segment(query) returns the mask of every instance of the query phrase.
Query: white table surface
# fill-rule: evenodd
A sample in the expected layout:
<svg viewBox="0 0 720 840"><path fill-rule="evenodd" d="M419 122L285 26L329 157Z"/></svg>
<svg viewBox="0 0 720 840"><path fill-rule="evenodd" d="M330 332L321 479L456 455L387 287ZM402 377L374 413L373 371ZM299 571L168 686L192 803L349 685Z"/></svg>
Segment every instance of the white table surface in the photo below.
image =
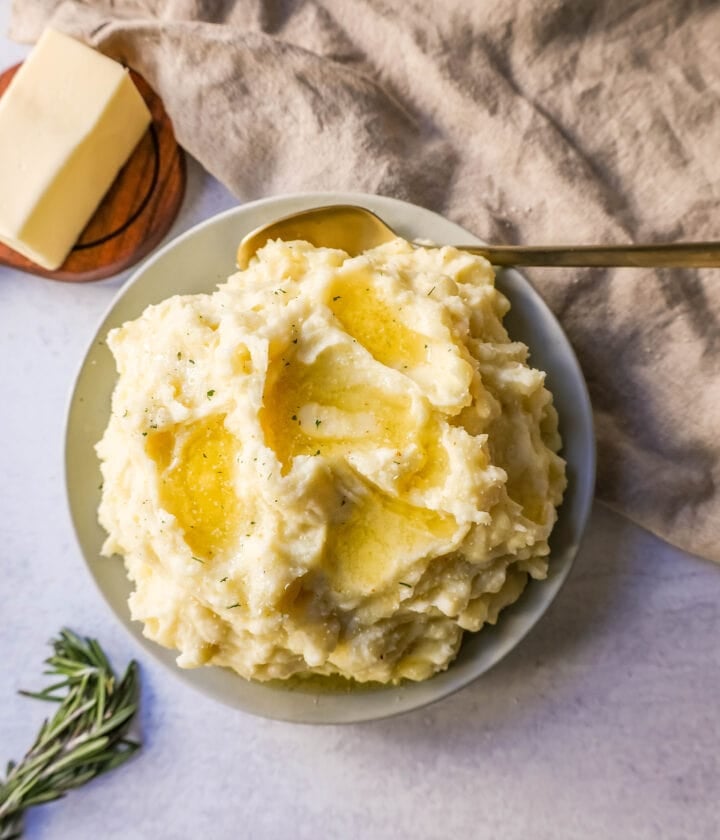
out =
<svg viewBox="0 0 720 840"><path fill-rule="evenodd" d="M426 709L383 722L343 727L313 727L266 721L220 706L172 678L136 645L99 597L77 549L65 505L62 466L64 412L73 377L99 318L127 275L91 285L60 284L0 268L0 766L27 748L47 707L17 695L17 689L39 687L47 640L65 625L100 639L118 666L137 656L142 669L142 752L130 763L56 803L35 809L27 820L27 838L158 840L193 838L436 838L471 837L480 840L527 840L671 838L709 840L720 837L720 567L686 556L597 505L572 577L547 616L526 641L490 673L456 695ZM171 236L237 202L191 161L187 197ZM9 3L0 4L0 68L16 62L26 51L4 37Z"/></svg>

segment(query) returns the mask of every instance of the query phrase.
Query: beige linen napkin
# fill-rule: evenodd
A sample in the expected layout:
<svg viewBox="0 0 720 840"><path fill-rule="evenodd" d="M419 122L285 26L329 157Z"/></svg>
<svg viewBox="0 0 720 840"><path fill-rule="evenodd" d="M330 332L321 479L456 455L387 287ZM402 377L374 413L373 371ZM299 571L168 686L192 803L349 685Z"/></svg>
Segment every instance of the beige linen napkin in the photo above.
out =
<svg viewBox="0 0 720 840"><path fill-rule="evenodd" d="M698 0L660 0L645 2L578 0L269 0L106 0L60 3L56 0L15 0L12 36L33 41L53 14L52 24L141 71L163 98L182 144L242 200L298 190L362 190L400 197L439 211L489 241L522 243L603 242L720 238L720 3ZM720 270L673 271L544 269L528 272L560 318L579 355L594 401L599 447L598 498L680 547L720 561Z"/></svg>

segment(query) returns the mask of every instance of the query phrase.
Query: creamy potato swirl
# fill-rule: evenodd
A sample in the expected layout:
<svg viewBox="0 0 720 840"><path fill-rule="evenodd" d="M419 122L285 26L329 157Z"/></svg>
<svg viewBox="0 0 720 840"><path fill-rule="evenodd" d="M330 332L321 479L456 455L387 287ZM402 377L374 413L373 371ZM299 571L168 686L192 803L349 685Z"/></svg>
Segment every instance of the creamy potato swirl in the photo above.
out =
<svg viewBox="0 0 720 840"><path fill-rule="evenodd" d="M447 667L457 653L464 631L476 631L519 597L529 577L541 579L547 574L549 537L566 482L555 413L543 373L529 366L526 346L510 340L501 322L510 304L495 288L493 271L487 261L452 248L417 248L399 239L356 257L300 242L269 242L247 269L232 276L212 294L172 297L110 333L108 341L119 368L109 425L97 448L104 478L99 520L108 533L103 553L122 555L134 587L129 607L149 638L179 651L179 666L225 665L249 680L285 679L296 674L336 674L362 681L422 680Z"/></svg>

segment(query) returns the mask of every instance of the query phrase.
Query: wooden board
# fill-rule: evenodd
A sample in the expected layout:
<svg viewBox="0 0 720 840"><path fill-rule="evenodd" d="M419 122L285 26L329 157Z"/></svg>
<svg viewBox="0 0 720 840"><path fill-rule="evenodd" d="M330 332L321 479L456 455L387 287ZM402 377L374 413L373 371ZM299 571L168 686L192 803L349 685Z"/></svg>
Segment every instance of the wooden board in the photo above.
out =
<svg viewBox="0 0 720 840"><path fill-rule="evenodd" d="M186 174L184 154L175 139L171 122L159 98L140 75L130 70L132 78L152 114L152 123L109 190L63 265L55 271L48 271L0 243L0 263L27 272L62 281L82 282L103 279L134 265L159 243L177 216L185 190ZM0 95L1 97L20 65L16 65L0 75Z"/></svg>

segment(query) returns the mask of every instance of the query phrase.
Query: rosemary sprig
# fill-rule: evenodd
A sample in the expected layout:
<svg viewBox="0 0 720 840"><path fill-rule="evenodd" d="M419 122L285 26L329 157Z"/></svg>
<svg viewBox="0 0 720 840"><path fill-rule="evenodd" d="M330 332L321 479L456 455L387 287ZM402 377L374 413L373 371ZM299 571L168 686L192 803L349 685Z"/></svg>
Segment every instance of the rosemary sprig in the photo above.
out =
<svg viewBox="0 0 720 840"><path fill-rule="evenodd" d="M19 763L9 762L4 780L0 780L0 840L14 840L22 835L23 812L30 807L63 797L66 792L124 763L141 745L125 736L138 705L138 675L136 662L132 660L119 683L105 654L96 640L80 637L65 628L51 643L55 654L46 660L46 673L61 678L40 692L20 691L23 695L60 704L53 717L43 723L32 747Z"/></svg>

